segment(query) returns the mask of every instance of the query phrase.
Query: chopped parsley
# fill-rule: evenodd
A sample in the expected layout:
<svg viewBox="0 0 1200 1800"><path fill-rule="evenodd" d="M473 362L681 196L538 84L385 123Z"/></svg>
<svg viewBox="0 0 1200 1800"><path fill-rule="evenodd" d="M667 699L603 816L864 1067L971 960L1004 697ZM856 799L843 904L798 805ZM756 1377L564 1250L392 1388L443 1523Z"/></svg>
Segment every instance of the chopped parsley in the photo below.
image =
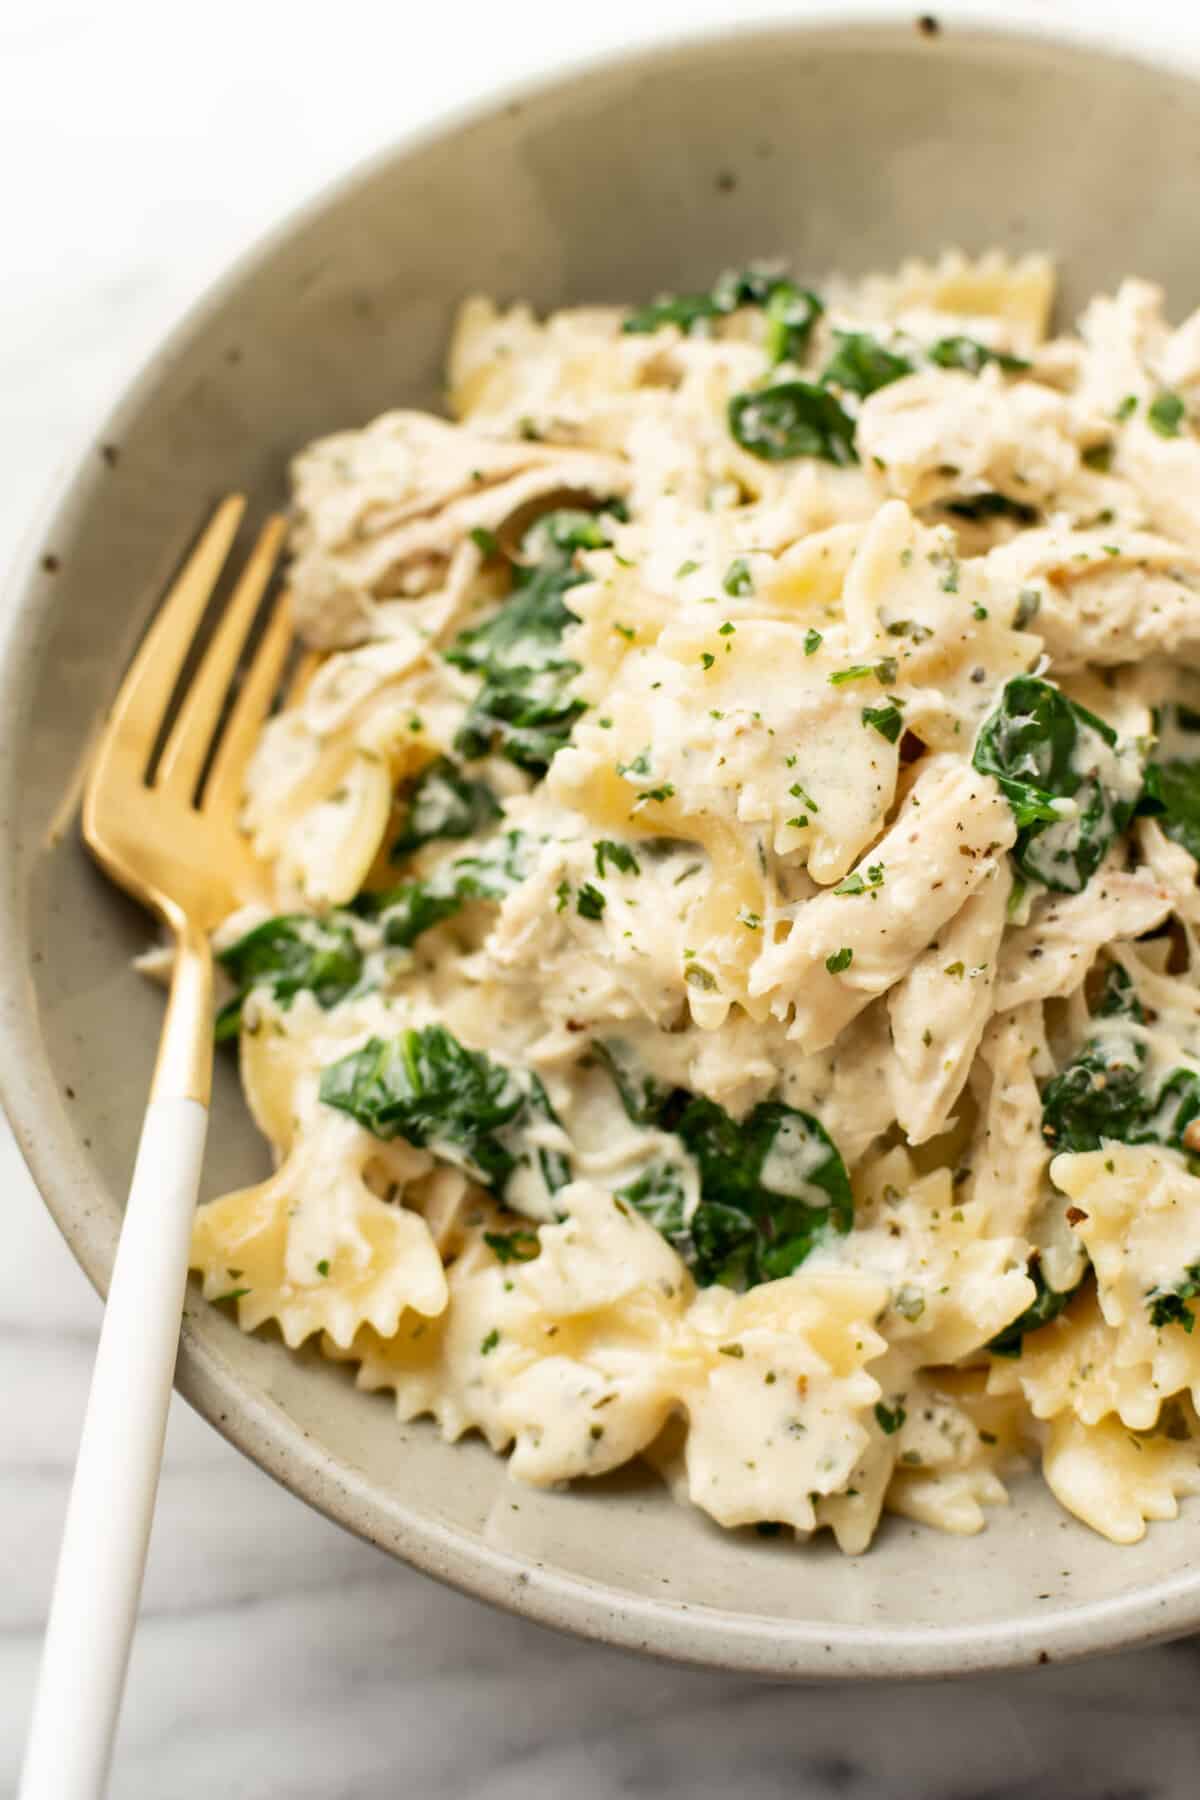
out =
<svg viewBox="0 0 1200 1800"><path fill-rule="evenodd" d="M1147 1296L1150 1323L1156 1330L1177 1323L1189 1334L1194 1330L1195 1314L1191 1303L1200 1297L1200 1259L1186 1267L1180 1279L1169 1289L1154 1288Z"/></svg>
<svg viewBox="0 0 1200 1800"><path fill-rule="evenodd" d="M602 917L606 904L606 896L591 883L583 883L578 892L576 903L576 909L579 915L594 922Z"/></svg>
<svg viewBox="0 0 1200 1800"><path fill-rule="evenodd" d="M865 870L853 870L831 890L836 895L853 896L876 889L883 885L885 870L883 865L878 863L867 866Z"/></svg>
<svg viewBox="0 0 1200 1800"><path fill-rule="evenodd" d="M1152 399L1147 411L1147 421L1158 434L1166 438L1180 436L1180 428L1185 418L1185 406L1180 396L1168 390L1162 390Z"/></svg>
<svg viewBox="0 0 1200 1800"><path fill-rule="evenodd" d="M621 873L640 875L640 866L635 853L631 846L613 840L603 839L594 843L596 873L601 878L606 874L606 867L610 864Z"/></svg>
<svg viewBox="0 0 1200 1800"><path fill-rule="evenodd" d="M754 582L747 560L743 557L738 557L731 562L725 574L722 584L725 592L732 597L744 597L754 593Z"/></svg>
<svg viewBox="0 0 1200 1800"><path fill-rule="evenodd" d="M875 729L890 743L896 743L903 729L902 708L903 703L893 698L889 698L888 704L877 707L866 707L862 709L861 716L864 725Z"/></svg>
<svg viewBox="0 0 1200 1800"><path fill-rule="evenodd" d="M894 1408L889 1408L882 1402L877 1402L874 1407L874 1416L882 1431L889 1436L899 1431L905 1422L907 1415L905 1408L898 1401Z"/></svg>
<svg viewBox="0 0 1200 1800"><path fill-rule="evenodd" d="M851 966L853 959L853 949L849 947L841 947L826 958L825 965L828 972L835 974L841 973Z"/></svg>

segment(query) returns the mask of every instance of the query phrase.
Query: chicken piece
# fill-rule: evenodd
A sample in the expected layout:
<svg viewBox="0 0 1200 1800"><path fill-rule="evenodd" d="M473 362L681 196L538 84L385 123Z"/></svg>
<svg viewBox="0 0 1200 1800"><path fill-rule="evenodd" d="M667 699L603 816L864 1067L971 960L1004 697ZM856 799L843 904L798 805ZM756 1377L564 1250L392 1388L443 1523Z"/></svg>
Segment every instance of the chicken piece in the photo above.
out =
<svg viewBox="0 0 1200 1800"><path fill-rule="evenodd" d="M378 602L420 593L438 584L454 551L476 530L494 534L557 498L602 500L626 492L629 474L623 461L607 454L518 441L496 441L422 413L393 411L360 431L339 433L313 443L292 462L295 515L291 583L298 632L319 649L352 644L374 633Z"/></svg>
<svg viewBox="0 0 1200 1800"><path fill-rule="evenodd" d="M1131 420L1122 433L1115 469L1136 487L1153 528L1193 549L1200 549L1200 441L1183 426L1178 436L1164 436L1140 416Z"/></svg>
<svg viewBox="0 0 1200 1800"><path fill-rule="evenodd" d="M791 1018L789 1036L811 1052L825 1047L876 996L904 977L917 957L976 890L997 873L997 853L1009 849L1016 836L1011 809L992 780L949 756L928 758L892 827L838 887L800 905L786 939L766 945L750 974L750 995L768 997L773 1015Z"/></svg>
<svg viewBox="0 0 1200 1800"><path fill-rule="evenodd" d="M1024 1235L1048 1185L1046 1174L1051 1154L1042 1135L1042 1107L1038 1079L1054 1071L1046 1041L1041 1001L1030 1002L993 1017L986 1026L971 1077L982 1114L969 1159L973 1174L971 1198L985 1209L989 1234Z"/></svg>
<svg viewBox="0 0 1200 1800"><path fill-rule="evenodd" d="M1000 1013L1029 1001L1068 996L1082 984L1103 944L1136 938L1162 923L1173 909L1172 890L1147 867L1130 874L1119 866L1124 850L1118 846L1079 894L1045 894L1035 902L1029 924L1010 932L1002 946L994 1009Z"/></svg>
<svg viewBox="0 0 1200 1800"><path fill-rule="evenodd" d="M1042 638L1057 675L1093 664L1112 665L1139 660L1159 652L1200 656L1200 548L1184 548L1150 532L1049 528L1026 531L988 554L985 565L995 588L1010 591L1014 606L1020 593L1027 610L1036 591L1038 608L1028 623Z"/></svg>
<svg viewBox="0 0 1200 1800"><path fill-rule="evenodd" d="M1066 397L1034 382L1011 383L993 366L978 376L930 368L877 390L863 404L857 427L857 447L864 462L878 468L888 489L919 509L947 497L998 491L1023 504L1044 504L1076 474L1081 464L1074 438L1077 427L1073 405Z"/></svg>
<svg viewBox="0 0 1200 1800"><path fill-rule="evenodd" d="M1002 861L888 995L894 1053L888 1070L895 1115L911 1144L923 1143L944 1129L963 1087L990 1014L998 954L1012 879L1008 863Z"/></svg>

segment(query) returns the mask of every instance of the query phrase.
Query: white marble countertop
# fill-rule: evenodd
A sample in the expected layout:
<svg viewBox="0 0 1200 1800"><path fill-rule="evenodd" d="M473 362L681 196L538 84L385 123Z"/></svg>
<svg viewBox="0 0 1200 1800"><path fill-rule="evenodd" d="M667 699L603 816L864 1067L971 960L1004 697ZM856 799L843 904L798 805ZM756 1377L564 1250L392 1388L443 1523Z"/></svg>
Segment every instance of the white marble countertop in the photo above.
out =
<svg viewBox="0 0 1200 1800"><path fill-rule="evenodd" d="M1200 1641L967 1686L788 1689L654 1665L566 1640L450 1593L347 1536L270 1482L177 1400L112 1787L119 1800L237 1800L250 1796L369 1797L418 1792L435 1800L554 1800L560 1795L757 1800L1180 1800L1195 1793ZM145 0L30 0L0 17L0 164L4 169L7 270L0 292L0 365L7 426L0 441L0 555L10 552L53 473L129 367L207 277L286 205L418 118L543 63L646 32L641 0L612 0L592 11L525 0L423 9L341 0L335 9L215 0L186 13ZM0 1794L14 1783L100 1307L57 1236L5 1131L0 1148L5 1230L0 1266L0 1730ZM654 27L661 32L729 14L728 0L655 0ZM1051 16L1082 0L1014 0L1009 12ZM1090 17L1115 9L1118 0L1089 0Z"/></svg>

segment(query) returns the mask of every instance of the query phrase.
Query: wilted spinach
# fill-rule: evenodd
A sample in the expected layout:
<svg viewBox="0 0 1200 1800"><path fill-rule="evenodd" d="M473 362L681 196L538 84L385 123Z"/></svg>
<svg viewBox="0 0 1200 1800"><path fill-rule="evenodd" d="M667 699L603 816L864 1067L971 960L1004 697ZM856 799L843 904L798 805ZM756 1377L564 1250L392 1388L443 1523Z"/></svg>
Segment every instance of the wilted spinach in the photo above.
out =
<svg viewBox="0 0 1200 1800"><path fill-rule="evenodd" d="M1145 1016L1123 968L1111 965L1093 1018L1107 1022L1042 1089L1043 1134L1056 1152L1096 1151L1106 1139L1135 1145L1152 1143L1185 1150L1184 1132L1200 1112L1200 1077L1191 1069L1175 1068L1151 1090L1145 1084L1147 1049L1141 1030Z"/></svg>
<svg viewBox="0 0 1200 1800"><path fill-rule="evenodd" d="M680 1170L670 1162L656 1162L620 1194L667 1236L702 1285L720 1284L742 1289L792 1273L827 1232L848 1233L853 1223L853 1202L846 1164L818 1120L781 1102L762 1102L738 1123L718 1104L680 1089L669 1091L641 1071L627 1046L592 1044L611 1072L629 1118L676 1134L697 1165L701 1198L688 1218Z"/></svg>
<svg viewBox="0 0 1200 1800"><path fill-rule="evenodd" d="M961 370L977 376L986 364L994 364L1007 373L1018 373L1028 370L1031 365L1028 360L1006 352L994 350L979 341L964 335L953 335L939 340L930 347L928 353L929 359L940 368Z"/></svg>
<svg viewBox="0 0 1200 1800"><path fill-rule="evenodd" d="M1152 755L1145 769L1144 789L1138 811L1157 816L1164 832L1200 861L1200 714L1184 705L1168 705L1156 711L1155 730L1168 752L1165 756L1160 746Z"/></svg>
<svg viewBox="0 0 1200 1800"><path fill-rule="evenodd" d="M1023 875L1059 892L1080 892L1096 870L1114 838L1127 827L1133 814L1138 783L1112 728L1042 678L1020 675L1007 681L998 705L981 726L972 759L976 769L995 778L1009 802L1019 830L1012 857Z"/></svg>
<svg viewBox="0 0 1200 1800"><path fill-rule="evenodd" d="M914 365L907 357L887 349L868 333L834 330L835 351L823 370L820 379L823 384L833 383L864 398L914 371Z"/></svg>
<svg viewBox="0 0 1200 1800"><path fill-rule="evenodd" d="M405 817L390 853L391 861L399 861L430 842L445 839L462 839L477 835L502 816L502 808L487 783L467 777L449 758L440 757L426 767L417 778L408 796Z"/></svg>
<svg viewBox="0 0 1200 1800"><path fill-rule="evenodd" d="M528 842L522 833L512 829L485 843L476 854L458 858L422 880L405 881L385 890L361 894L354 904L356 913L377 923L382 929L384 942L391 947L408 948L422 933L458 913L470 900L501 900L523 880L527 871Z"/></svg>
<svg viewBox="0 0 1200 1800"><path fill-rule="evenodd" d="M764 308L767 320L767 346L771 363L798 359L804 352L815 323L823 311L821 299L784 276L753 269L723 274L708 292L665 297L633 311L623 320L622 331L632 334L652 333L670 324L689 334L745 305Z"/></svg>
<svg viewBox="0 0 1200 1800"><path fill-rule="evenodd" d="M405 1030L392 1039L371 1038L365 1045L321 1071L319 1099L347 1115L384 1142L400 1137L461 1167L499 1197L504 1197L517 1172L531 1163L530 1152L522 1147L523 1129L539 1117L556 1123L543 1087L537 1076L511 1069L480 1052L467 1050L445 1027L436 1025ZM537 1159L546 1188L552 1193L569 1179L565 1157L539 1149Z"/></svg>
<svg viewBox="0 0 1200 1800"><path fill-rule="evenodd" d="M455 750L467 760L476 760L494 750L535 776L543 775L586 707L570 690L580 666L562 652L562 635L576 617L565 604L565 594L588 578L573 563L577 550L605 547L610 541L595 516L570 509L545 514L526 534L508 598L490 619L461 633L444 655L454 666L480 673L483 682L455 738Z"/></svg>
<svg viewBox="0 0 1200 1800"><path fill-rule="evenodd" d="M735 394L728 403L728 418L731 434L741 447L762 460L777 461L808 455L841 466L855 463L854 423L831 392L815 383L797 380Z"/></svg>
<svg viewBox="0 0 1200 1800"><path fill-rule="evenodd" d="M299 991L310 991L324 1009L334 1006L357 986L363 976L363 956L355 937L352 920L344 913L333 912L322 919L302 914L283 915L266 920L220 952L217 959L239 989L236 995L219 1011L215 1024L215 1041L222 1042L235 1037L240 1031L244 1002L253 989L265 989L286 1009Z"/></svg>

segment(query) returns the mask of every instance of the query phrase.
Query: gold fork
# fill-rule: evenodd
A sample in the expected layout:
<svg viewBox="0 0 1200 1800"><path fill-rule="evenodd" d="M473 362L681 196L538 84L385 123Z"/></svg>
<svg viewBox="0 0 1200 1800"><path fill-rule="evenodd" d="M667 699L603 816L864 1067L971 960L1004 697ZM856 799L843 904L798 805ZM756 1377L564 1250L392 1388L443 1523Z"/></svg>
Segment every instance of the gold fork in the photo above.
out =
<svg viewBox="0 0 1200 1800"><path fill-rule="evenodd" d="M221 502L175 582L126 675L88 772L83 805L83 838L110 877L163 919L175 941L169 1002L109 1291L60 1553L21 1787L22 1800L96 1800L105 1786L149 1538L186 1281L188 1250L207 1125L213 1057L211 928L261 888L261 874L236 821L246 760L279 686L292 637L286 598L278 599L234 694L235 679L280 552L285 524L276 516L265 524L182 700L155 768L150 762L185 665L243 517L245 499L233 494Z"/></svg>

